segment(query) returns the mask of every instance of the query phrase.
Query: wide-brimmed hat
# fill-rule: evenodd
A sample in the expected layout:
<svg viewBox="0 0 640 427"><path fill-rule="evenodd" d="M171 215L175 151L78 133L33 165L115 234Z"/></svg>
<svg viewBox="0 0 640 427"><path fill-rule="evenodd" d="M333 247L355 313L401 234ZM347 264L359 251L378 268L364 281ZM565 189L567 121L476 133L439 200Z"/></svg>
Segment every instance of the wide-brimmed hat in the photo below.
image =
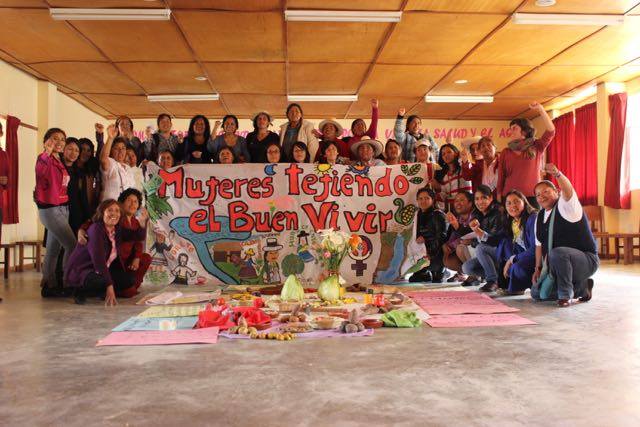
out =
<svg viewBox="0 0 640 427"><path fill-rule="evenodd" d="M271 237L266 239L266 246L262 248L264 252L271 251L275 251L280 250L284 247L282 245L278 244L277 238L273 237Z"/></svg>
<svg viewBox="0 0 640 427"><path fill-rule="evenodd" d="M252 117L252 121L254 121L256 120L258 116L263 114L267 116L269 120L270 124L272 121L272 117L270 113L266 111L263 110L263 111L256 112Z"/></svg>
<svg viewBox="0 0 640 427"><path fill-rule="evenodd" d="M359 147L364 144L368 144L372 146L374 150L374 157L378 157L383 151L383 145L380 141L370 138L366 136L363 136L360 141L356 142L357 143L352 144L350 148L352 153L357 156Z"/></svg>
<svg viewBox="0 0 640 427"><path fill-rule="evenodd" d="M323 129L326 124L333 124L337 130L337 137L341 137L343 133L343 128L338 121L334 118L329 118L331 119L326 119L320 122L318 129L323 133Z"/></svg>
<svg viewBox="0 0 640 427"><path fill-rule="evenodd" d="M417 150L417 148L422 146L426 146L429 151L432 151L433 148L432 147L428 140L427 141L425 137L424 139L419 140L415 143L414 148L414 150Z"/></svg>

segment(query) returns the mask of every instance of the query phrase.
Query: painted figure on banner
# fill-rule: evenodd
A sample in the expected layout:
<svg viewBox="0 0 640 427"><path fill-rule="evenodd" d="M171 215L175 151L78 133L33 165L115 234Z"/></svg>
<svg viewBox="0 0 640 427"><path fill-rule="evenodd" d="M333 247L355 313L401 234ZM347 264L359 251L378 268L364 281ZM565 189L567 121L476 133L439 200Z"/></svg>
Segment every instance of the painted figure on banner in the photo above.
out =
<svg viewBox="0 0 640 427"><path fill-rule="evenodd" d="M273 237L268 237L266 244L262 249L264 253L264 262L263 279L265 284L280 284L282 280L280 272L280 267L278 263L278 259L280 251L283 247L282 245L278 244L277 238Z"/></svg>
<svg viewBox="0 0 640 427"><path fill-rule="evenodd" d="M172 284L177 285L189 285L189 279L195 277L197 273L196 271L192 269L187 265L189 258L187 254L183 253L178 255L178 265L170 272L175 276Z"/></svg>

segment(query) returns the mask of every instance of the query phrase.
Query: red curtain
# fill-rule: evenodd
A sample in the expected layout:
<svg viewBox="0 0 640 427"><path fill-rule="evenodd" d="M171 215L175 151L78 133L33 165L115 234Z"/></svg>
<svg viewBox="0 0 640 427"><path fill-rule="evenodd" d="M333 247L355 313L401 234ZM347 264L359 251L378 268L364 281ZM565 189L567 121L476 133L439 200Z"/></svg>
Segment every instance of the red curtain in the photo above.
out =
<svg viewBox="0 0 640 427"><path fill-rule="evenodd" d="M592 103L583 106L575 110L575 160L574 173L572 182L576 192L580 200L583 205L598 205L598 193L597 172L598 168L597 161L598 156L597 143L597 107L596 103Z"/></svg>
<svg viewBox="0 0 640 427"><path fill-rule="evenodd" d="M612 208L621 209L630 209L631 205L630 190L630 184L628 175L623 177L621 172L622 166L622 162L629 162L630 158L623 156L627 103L627 93L617 93L609 96L609 110L611 119L607 163L605 190L605 205Z"/></svg>
<svg viewBox="0 0 640 427"><path fill-rule="evenodd" d="M8 162L8 183L3 196L3 224L15 224L19 222L18 213L18 178L19 172L18 145L18 128L20 124L20 119L11 116L7 116L6 135L6 151Z"/></svg>
<svg viewBox="0 0 640 427"><path fill-rule="evenodd" d="M569 180L573 182L575 174L574 169L575 133L574 120L574 113L570 112L560 116L553 120L556 130L554 140L548 149L548 162L555 164L558 168Z"/></svg>

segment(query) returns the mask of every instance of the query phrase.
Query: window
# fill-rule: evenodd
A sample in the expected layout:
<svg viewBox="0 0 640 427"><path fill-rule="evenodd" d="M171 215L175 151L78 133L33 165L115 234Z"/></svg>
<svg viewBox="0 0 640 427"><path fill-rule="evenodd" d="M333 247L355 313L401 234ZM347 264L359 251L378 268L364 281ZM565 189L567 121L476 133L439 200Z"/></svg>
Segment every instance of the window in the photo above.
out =
<svg viewBox="0 0 640 427"><path fill-rule="evenodd" d="M630 187L631 191L640 189L640 93L628 97L626 118L625 131L624 151L628 153L629 165Z"/></svg>

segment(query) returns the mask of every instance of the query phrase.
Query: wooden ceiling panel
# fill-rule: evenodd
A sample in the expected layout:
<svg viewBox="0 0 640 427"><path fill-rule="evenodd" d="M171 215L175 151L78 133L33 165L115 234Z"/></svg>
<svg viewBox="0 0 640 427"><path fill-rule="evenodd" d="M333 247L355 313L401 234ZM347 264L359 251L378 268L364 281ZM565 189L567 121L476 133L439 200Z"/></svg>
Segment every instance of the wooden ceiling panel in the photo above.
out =
<svg viewBox="0 0 640 427"><path fill-rule="evenodd" d="M74 21L73 25L101 49L113 62L126 61L156 61L160 59L164 61L192 61L193 57L173 23L168 21Z"/></svg>
<svg viewBox="0 0 640 427"><path fill-rule="evenodd" d="M409 113L418 115L422 118L445 119L454 119L465 111L472 107L475 103L431 103L421 102Z"/></svg>
<svg viewBox="0 0 640 427"><path fill-rule="evenodd" d="M85 97L79 94L68 93L66 95L75 100L94 112L106 118L113 118L114 116L108 111L96 103L89 100ZM89 138L93 140L93 137Z"/></svg>
<svg viewBox="0 0 640 427"><path fill-rule="evenodd" d="M350 102L306 102L301 104L304 112L304 116L310 118L340 118L344 117L351 104ZM317 127L319 123L316 119L314 125Z"/></svg>
<svg viewBox="0 0 640 427"><path fill-rule="evenodd" d="M230 94L223 95L224 101L231 113L242 118L251 118L257 113L261 111L266 111L274 117L281 118L285 116L287 105L288 105L286 96L268 95L257 96L253 95ZM305 111L305 115L307 115L305 107L307 104L301 105Z"/></svg>
<svg viewBox="0 0 640 427"><path fill-rule="evenodd" d="M285 68L283 63L205 63L204 66L209 74L215 88L221 93L248 93L281 95L285 95Z"/></svg>
<svg viewBox="0 0 640 427"><path fill-rule="evenodd" d="M41 7L45 8L47 6L43 0L0 0L0 7Z"/></svg>
<svg viewBox="0 0 640 427"><path fill-rule="evenodd" d="M20 9L0 9L0 47L9 54L26 63L41 61L62 60L96 61L104 59L90 44L80 38L61 21L54 21L50 18L48 10Z"/></svg>
<svg viewBox="0 0 640 427"><path fill-rule="evenodd" d="M451 66L439 65L375 65L373 70L367 81L360 91L361 94L369 96L381 97L387 94L393 94L397 96L416 97L424 96L427 91L441 78L451 69Z"/></svg>
<svg viewBox="0 0 640 427"><path fill-rule="evenodd" d="M164 8L165 6L161 0L152 1L128 0L47 0L47 1L51 7L70 8Z"/></svg>
<svg viewBox="0 0 640 427"><path fill-rule="evenodd" d="M185 9L211 9L222 10L245 11L264 11L277 10L281 9L281 0L244 0L240 1L236 0L170 0L170 6L172 10Z"/></svg>
<svg viewBox="0 0 640 427"><path fill-rule="evenodd" d="M500 96L513 97L528 97L532 100L544 97L557 96L562 94L611 70L611 67L605 66L547 66L540 67L524 77L505 90L500 92Z"/></svg>
<svg viewBox="0 0 640 427"><path fill-rule="evenodd" d="M535 5L535 0L528 0L520 11L534 13L565 13L588 14L623 14L639 2L636 0L592 0L588 1L580 0L559 0L553 7L539 7Z"/></svg>
<svg viewBox="0 0 640 427"><path fill-rule="evenodd" d="M13 63L9 64L24 72L31 75L36 78L42 80L49 80L49 79L38 72L31 67L23 65L20 63Z"/></svg>
<svg viewBox="0 0 640 427"><path fill-rule="evenodd" d="M472 15L450 14L405 13L384 49L379 60L380 63L412 64L455 64L475 45L506 17L499 15Z"/></svg>
<svg viewBox="0 0 640 427"><path fill-rule="evenodd" d="M125 75L117 70L111 63L89 62L56 62L54 63L41 63L32 65L37 71L77 92L86 93L139 94L143 94L140 88Z"/></svg>
<svg viewBox="0 0 640 427"><path fill-rule="evenodd" d="M420 97L383 96L379 98L379 112L380 118L395 118L397 115L398 109L402 107L408 109L419 101ZM359 100L353 104L349 112L348 118L352 119L359 118L363 118L369 123L371 115L371 97L359 96Z"/></svg>
<svg viewBox="0 0 640 427"><path fill-rule="evenodd" d="M544 62L581 39L598 30L598 26L563 26L517 25L509 22L484 43L465 60L465 64L508 65L526 65L537 66Z"/></svg>
<svg viewBox="0 0 640 427"><path fill-rule="evenodd" d="M477 65L462 65L457 67L441 82L429 93L433 95L490 95L494 94L530 70L531 66L499 66ZM464 84L456 84L455 81L464 79L469 81Z"/></svg>
<svg viewBox="0 0 640 427"><path fill-rule="evenodd" d="M219 118L223 117L226 113L226 111L220 101L200 101L198 102L164 102L162 103L165 108L170 111L173 117L190 118L197 114L202 114L208 117Z"/></svg>
<svg viewBox="0 0 640 427"><path fill-rule="evenodd" d="M233 62L244 61L284 61L283 40L283 14L278 12L251 13L235 12L213 12L177 11L173 14L185 33L189 42L202 61L229 61Z"/></svg>
<svg viewBox="0 0 640 427"><path fill-rule="evenodd" d="M598 79L598 81L613 82L625 82L631 80L635 78L640 77L640 60L639 60L627 65L619 68L613 71Z"/></svg>
<svg viewBox="0 0 640 427"><path fill-rule="evenodd" d="M324 64L308 64L297 63L289 65L289 92L292 94L355 94L369 66L368 64L352 64L346 63Z"/></svg>
<svg viewBox="0 0 640 427"><path fill-rule="evenodd" d="M409 0L407 4L406 10L417 10L442 12L489 13L507 14L512 13L522 0L472 0L462 1L440 0Z"/></svg>
<svg viewBox="0 0 640 427"><path fill-rule="evenodd" d="M89 94L85 96L95 103L101 106L116 115L129 115L133 117L154 117L163 112L170 112L162 107L161 103L155 102L148 102L145 96L108 95Z"/></svg>
<svg viewBox="0 0 640 427"><path fill-rule="evenodd" d="M287 9L313 9L320 10L324 9L331 10L373 10L396 11L400 9L403 0L378 0L374 1L368 0L326 0L319 2L316 0L287 0Z"/></svg>
<svg viewBox="0 0 640 427"><path fill-rule="evenodd" d="M479 104L464 113L460 118L483 117L500 117L508 119L519 116L529 117L536 114L535 112L529 111L528 104L534 100L529 97L511 98L495 98L493 103ZM538 102L543 103L549 101L550 97L536 99Z"/></svg>
<svg viewBox="0 0 640 427"><path fill-rule="evenodd" d="M11 63L16 62L15 58L12 56L8 54L7 54L0 50L0 60L2 60L8 63Z"/></svg>
<svg viewBox="0 0 640 427"><path fill-rule="evenodd" d="M207 81L199 81L195 80L195 76L201 76L202 72L197 63L145 63L137 62L135 63L121 63L117 64L123 71L142 86L146 90L148 94L186 94L211 93L211 88Z"/></svg>
<svg viewBox="0 0 640 427"><path fill-rule="evenodd" d="M290 62L350 62L371 63L390 24L386 23L373 23L289 22L287 26L288 30L288 57Z"/></svg>
<svg viewBox="0 0 640 427"><path fill-rule="evenodd" d="M634 59L640 57L640 16L638 17L627 17L627 21L623 26L608 27L573 47L564 52L550 62L550 64L557 65L621 65Z"/></svg>

